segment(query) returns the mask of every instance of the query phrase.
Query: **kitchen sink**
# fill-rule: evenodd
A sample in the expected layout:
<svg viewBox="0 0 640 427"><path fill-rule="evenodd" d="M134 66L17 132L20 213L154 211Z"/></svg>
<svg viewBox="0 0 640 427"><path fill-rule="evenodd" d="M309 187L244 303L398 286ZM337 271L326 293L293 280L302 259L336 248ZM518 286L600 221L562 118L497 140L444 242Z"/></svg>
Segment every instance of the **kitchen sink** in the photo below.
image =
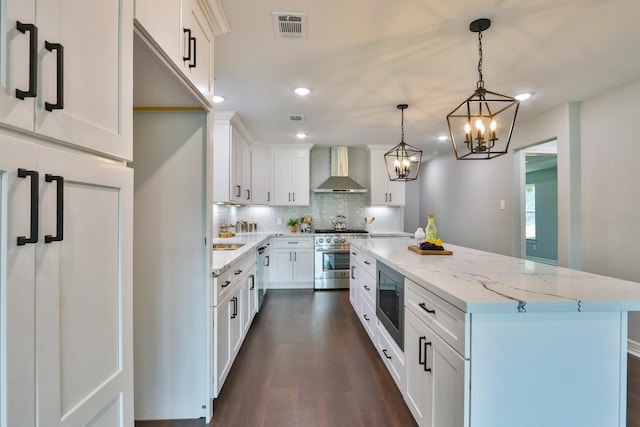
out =
<svg viewBox="0 0 640 427"><path fill-rule="evenodd" d="M240 248L245 245L241 243L218 243L212 245L212 249L215 251L235 250Z"/></svg>

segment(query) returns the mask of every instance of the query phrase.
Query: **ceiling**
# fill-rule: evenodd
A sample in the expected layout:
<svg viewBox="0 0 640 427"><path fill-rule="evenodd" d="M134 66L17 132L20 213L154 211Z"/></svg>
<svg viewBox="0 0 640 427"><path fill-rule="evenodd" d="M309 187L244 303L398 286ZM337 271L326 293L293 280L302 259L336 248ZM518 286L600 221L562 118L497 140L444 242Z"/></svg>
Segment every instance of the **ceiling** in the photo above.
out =
<svg viewBox="0 0 640 427"><path fill-rule="evenodd" d="M216 109L236 111L254 139L266 143L296 143L296 132L308 133L307 142L323 146L381 144L392 146L400 142L400 112L395 106L400 103L410 104L405 113L405 141L424 150L426 159L451 150L451 141L439 142L437 136L448 135L446 115L476 90L479 38L467 28L476 18L490 18L493 25L483 33L483 75L487 90L512 96L522 92L533 92L534 96L520 104L518 122L562 103L582 100L640 77L640 1L636 0L346 0L220 0L232 30L215 38L215 93L226 98ZM272 12L306 13L307 33L303 39L285 39L276 37L272 22ZM292 90L299 86L310 87L311 93L305 97L296 96ZM290 114L303 114L304 123L290 122Z"/></svg>

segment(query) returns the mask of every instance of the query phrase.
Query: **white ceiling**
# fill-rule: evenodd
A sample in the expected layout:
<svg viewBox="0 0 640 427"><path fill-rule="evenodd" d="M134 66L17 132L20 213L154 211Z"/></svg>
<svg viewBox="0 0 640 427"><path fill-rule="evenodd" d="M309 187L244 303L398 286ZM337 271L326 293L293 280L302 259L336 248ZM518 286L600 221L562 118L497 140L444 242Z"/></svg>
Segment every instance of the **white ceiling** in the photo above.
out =
<svg viewBox="0 0 640 427"><path fill-rule="evenodd" d="M215 93L226 98L216 109L237 111L254 139L266 143L288 143L297 141L295 132L308 132L307 142L319 145L334 145L397 144L400 139L400 113L395 104L406 103L410 106L405 112L405 142L425 149L425 158L451 150L451 141L439 142L436 137L447 133L446 115L475 90L477 80L478 36L468 30L469 23L478 18L491 18L491 28L483 33L483 70L485 86L488 90L513 96L526 90L536 94L520 106L518 122L558 104L584 99L640 77L640 0L634 0L306 0L221 0L232 31L215 38ZM271 12L301 12L307 15L308 33L305 39L281 39L274 35ZM303 99L292 92L296 86L310 87L312 93ZM305 123L289 123L289 114L305 114Z"/></svg>

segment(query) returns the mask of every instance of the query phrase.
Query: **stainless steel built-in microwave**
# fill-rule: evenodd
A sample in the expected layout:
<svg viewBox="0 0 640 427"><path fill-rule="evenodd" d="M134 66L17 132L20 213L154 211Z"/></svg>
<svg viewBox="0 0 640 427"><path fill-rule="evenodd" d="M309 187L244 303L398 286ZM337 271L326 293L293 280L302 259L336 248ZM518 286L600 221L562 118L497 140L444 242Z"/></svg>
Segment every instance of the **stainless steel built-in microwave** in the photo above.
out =
<svg viewBox="0 0 640 427"><path fill-rule="evenodd" d="M403 346L404 336L404 277L399 273L378 260L377 268L376 315L390 335L402 350L404 350Z"/></svg>

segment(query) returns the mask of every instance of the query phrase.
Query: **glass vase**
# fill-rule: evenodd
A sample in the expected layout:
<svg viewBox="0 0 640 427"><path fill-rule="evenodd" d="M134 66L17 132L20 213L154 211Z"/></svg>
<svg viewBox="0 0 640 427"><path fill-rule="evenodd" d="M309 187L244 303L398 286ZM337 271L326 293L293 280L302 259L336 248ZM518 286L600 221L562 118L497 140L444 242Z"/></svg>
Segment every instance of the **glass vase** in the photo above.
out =
<svg viewBox="0 0 640 427"><path fill-rule="evenodd" d="M427 241L433 239L433 241L437 240L437 229L435 223L435 219L434 215L428 215L427 221L428 219L427 225L425 231Z"/></svg>

